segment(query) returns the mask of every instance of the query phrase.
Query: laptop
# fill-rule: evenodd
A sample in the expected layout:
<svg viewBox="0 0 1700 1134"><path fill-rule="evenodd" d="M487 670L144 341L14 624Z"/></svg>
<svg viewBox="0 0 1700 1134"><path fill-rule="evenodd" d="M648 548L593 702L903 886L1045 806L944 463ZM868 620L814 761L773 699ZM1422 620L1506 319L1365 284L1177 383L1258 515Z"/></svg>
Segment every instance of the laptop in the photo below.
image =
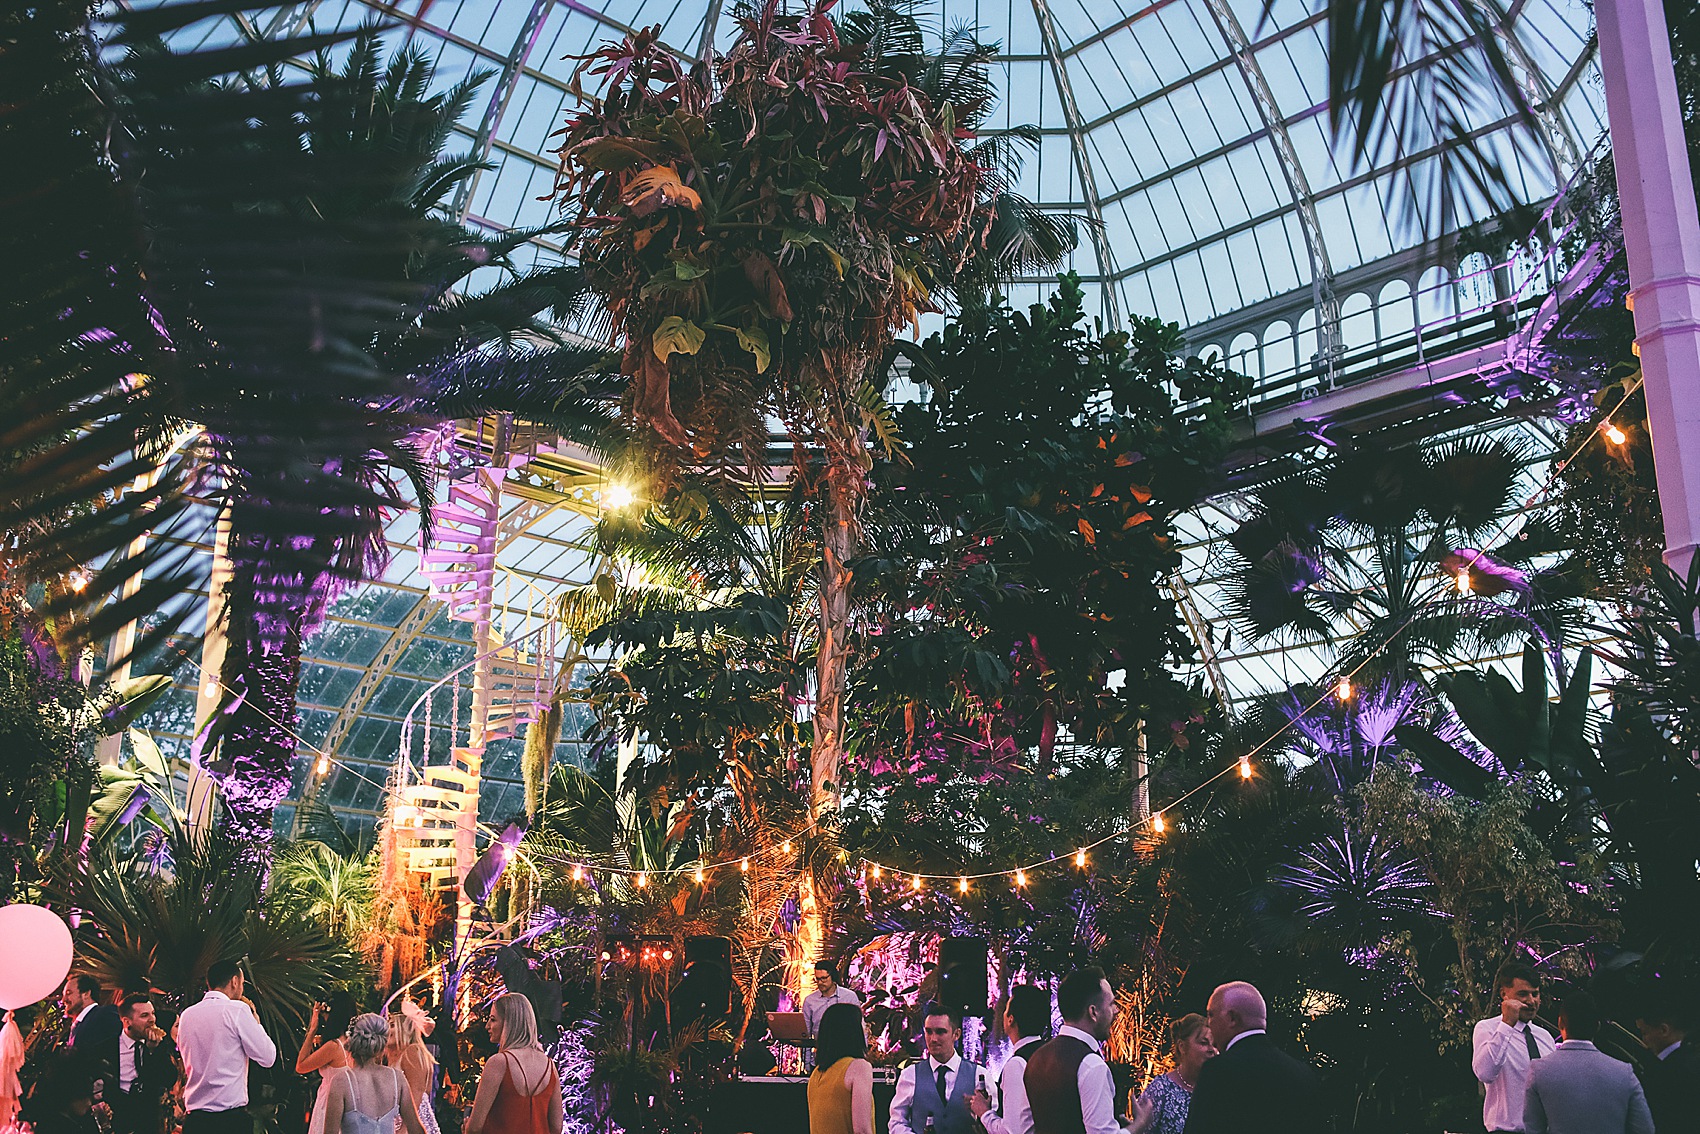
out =
<svg viewBox="0 0 1700 1134"><path fill-rule="evenodd" d="M803 1013L799 1012L770 1012L767 1016L767 1024L772 1037L776 1041L802 1046L811 1044L806 1032Z"/></svg>

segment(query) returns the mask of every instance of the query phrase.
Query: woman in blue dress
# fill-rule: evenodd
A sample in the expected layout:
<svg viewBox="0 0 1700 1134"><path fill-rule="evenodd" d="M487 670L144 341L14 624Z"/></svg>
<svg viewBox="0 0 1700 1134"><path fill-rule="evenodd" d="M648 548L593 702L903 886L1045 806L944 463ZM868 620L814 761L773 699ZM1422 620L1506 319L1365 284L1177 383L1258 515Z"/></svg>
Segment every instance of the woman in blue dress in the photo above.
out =
<svg viewBox="0 0 1700 1134"><path fill-rule="evenodd" d="M1192 1092L1204 1062L1218 1053L1212 1042L1205 1017L1196 1013L1184 1016L1172 1022L1170 1028L1172 1068L1152 1079L1140 1097L1140 1102L1153 1104L1155 1115L1145 1134L1182 1134L1186 1125Z"/></svg>

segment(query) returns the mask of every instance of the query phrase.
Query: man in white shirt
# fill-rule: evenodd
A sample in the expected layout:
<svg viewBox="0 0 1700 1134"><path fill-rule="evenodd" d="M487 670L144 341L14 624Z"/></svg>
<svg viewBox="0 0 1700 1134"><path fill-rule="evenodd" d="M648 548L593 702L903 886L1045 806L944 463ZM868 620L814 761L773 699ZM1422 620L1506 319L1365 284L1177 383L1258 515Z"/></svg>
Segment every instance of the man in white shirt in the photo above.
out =
<svg viewBox="0 0 1700 1134"><path fill-rule="evenodd" d="M1533 1022L1541 1004L1540 977L1529 965L1511 962L1501 969L1494 984L1502 1007L1499 1015L1481 1021L1474 1027L1472 1069L1485 1090L1484 1123L1489 1134L1523 1134L1527 1130L1524 1113L1526 1093L1533 1061L1550 1054L1557 1046L1551 1034Z"/></svg>
<svg viewBox="0 0 1700 1134"><path fill-rule="evenodd" d="M938 1134L970 1134L976 1126L967 1101L976 1088L979 1067L962 1059L956 1050L961 1036L960 1020L951 1011L937 1004L928 1004L923 1022L923 1032L927 1055L923 1061L905 1067L899 1076L889 1114L889 1134L922 1134L930 1117Z"/></svg>
<svg viewBox="0 0 1700 1134"><path fill-rule="evenodd" d="M1121 1134L1124 1129L1115 1114L1115 1089L1113 1075L1102 1055L1102 1043L1109 1037L1120 1006L1102 970L1094 966L1071 973L1058 984L1057 1007L1065 1022L1055 1037L1039 1048L1028 1059L1023 1079L1035 1131L1082 1130L1087 1134ZM1137 1103L1133 1119L1125 1128L1131 1134L1141 1134L1151 1123L1155 1110L1153 1102Z"/></svg>
<svg viewBox="0 0 1700 1134"><path fill-rule="evenodd" d="M216 961L208 968L208 991L204 999L184 1010L178 1022L178 1045L186 1068L184 1134L252 1134L252 1121L246 1110L248 1102L247 1078L249 1061L269 1068L275 1061L278 1049L260 1024L251 1006L242 1000L245 982L239 966L233 961Z"/></svg>
<svg viewBox="0 0 1700 1134"><path fill-rule="evenodd" d="M1051 1005L1049 991L1036 986L1023 985L1012 988L1003 1013L1004 1030L1012 1045L1012 1053L1001 1069L998 1081L998 1101L995 1108L990 1098L984 1092L976 1092L969 1100L970 1110L989 1134L1033 1134L1033 1118L1024 1080L1027 1059L1044 1043L1049 1026Z"/></svg>

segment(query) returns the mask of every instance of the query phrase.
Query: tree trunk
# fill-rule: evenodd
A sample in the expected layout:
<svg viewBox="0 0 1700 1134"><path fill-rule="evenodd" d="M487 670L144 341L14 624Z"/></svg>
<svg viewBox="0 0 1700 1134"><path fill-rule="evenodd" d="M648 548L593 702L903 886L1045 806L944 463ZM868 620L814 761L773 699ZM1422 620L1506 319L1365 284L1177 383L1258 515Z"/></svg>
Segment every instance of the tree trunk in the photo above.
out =
<svg viewBox="0 0 1700 1134"><path fill-rule="evenodd" d="M297 701L301 664L302 637L296 615L261 611L265 597L256 594L250 573L239 568L230 584L226 646L220 679L225 691L219 749L213 768L230 815L230 835L246 847L249 858L262 863L269 859L276 807L290 792L296 749ZM272 632L261 632L262 620Z"/></svg>
<svg viewBox="0 0 1700 1134"><path fill-rule="evenodd" d="M848 667L848 634L851 602L849 561L858 552L855 501L839 476L829 472L825 494L822 536L819 643L816 667L817 690L813 717L812 778L812 804L815 817L839 810L842 793L840 774L843 746L843 707Z"/></svg>

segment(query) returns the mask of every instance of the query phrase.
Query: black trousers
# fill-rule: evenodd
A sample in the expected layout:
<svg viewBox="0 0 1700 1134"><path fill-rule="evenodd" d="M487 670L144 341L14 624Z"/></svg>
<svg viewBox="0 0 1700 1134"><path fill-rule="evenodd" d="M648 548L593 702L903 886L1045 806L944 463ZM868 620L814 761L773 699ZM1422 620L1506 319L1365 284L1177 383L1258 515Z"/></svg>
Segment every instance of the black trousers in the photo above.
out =
<svg viewBox="0 0 1700 1134"><path fill-rule="evenodd" d="M246 1107L222 1111L190 1111L185 1116L181 1134L253 1134L254 1123Z"/></svg>

